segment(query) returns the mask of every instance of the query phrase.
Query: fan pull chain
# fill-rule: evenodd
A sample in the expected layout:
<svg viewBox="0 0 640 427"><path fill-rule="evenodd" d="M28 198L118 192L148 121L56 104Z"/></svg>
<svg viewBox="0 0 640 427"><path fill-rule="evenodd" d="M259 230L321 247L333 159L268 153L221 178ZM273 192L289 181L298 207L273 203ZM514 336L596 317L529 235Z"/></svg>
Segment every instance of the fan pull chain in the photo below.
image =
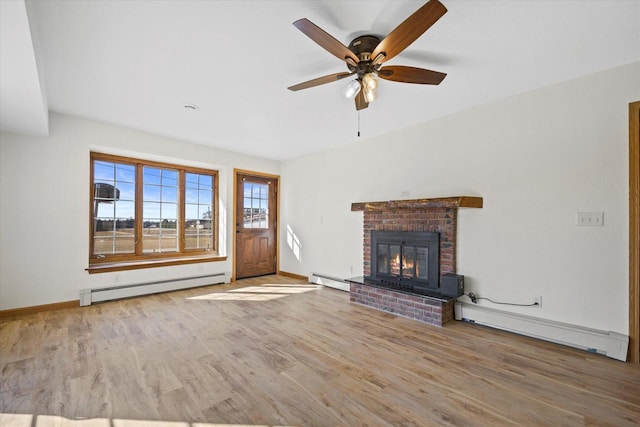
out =
<svg viewBox="0 0 640 427"><path fill-rule="evenodd" d="M358 111L358 122L357 137L360 137L360 111Z"/></svg>

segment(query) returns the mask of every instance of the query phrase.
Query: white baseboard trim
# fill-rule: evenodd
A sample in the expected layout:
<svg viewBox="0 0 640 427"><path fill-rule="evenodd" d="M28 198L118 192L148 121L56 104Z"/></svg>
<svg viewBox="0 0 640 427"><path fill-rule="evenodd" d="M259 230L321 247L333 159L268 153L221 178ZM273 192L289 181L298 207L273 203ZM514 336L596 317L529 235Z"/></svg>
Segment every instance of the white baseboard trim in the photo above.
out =
<svg viewBox="0 0 640 427"><path fill-rule="evenodd" d="M216 274L151 282L123 285L114 287L85 289L80 290L80 306L87 306L93 303L156 293L165 292L202 286L225 283L230 283L231 272L225 272Z"/></svg>
<svg viewBox="0 0 640 427"><path fill-rule="evenodd" d="M455 319L471 321L480 324L520 334L605 355L618 360L626 361L629 337L612 331L603 331L531 316L509 312L465 302L455 302Z"/></svg>
<svg viewBox="0 0 640 427"><path fill-rule="evenodd" d="M350 285L346 282L340 279L335 278L321 274L316 273L312 273L308 279L309 283L321 285L348 292L350 289Z"/></svg>

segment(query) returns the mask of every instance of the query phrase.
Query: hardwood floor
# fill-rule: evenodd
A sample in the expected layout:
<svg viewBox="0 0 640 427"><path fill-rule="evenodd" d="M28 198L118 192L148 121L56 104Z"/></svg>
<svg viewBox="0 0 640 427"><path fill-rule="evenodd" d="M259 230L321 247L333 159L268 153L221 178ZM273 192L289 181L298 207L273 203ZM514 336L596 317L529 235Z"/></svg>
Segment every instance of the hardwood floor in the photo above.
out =
<svg viewBox="0 0 640 427"><path fill-rule="evenodd" d="M17 317L0 320L0 425L32 426L146 426L153 420L172 426L211 426L220 424L325 426L440 425L609 425L614 426L637 425L640 420L640 365L623 363L605 357L463 322L452 322L441 329L350 303L348 293L314 286L287 277L270 276L238 282Z"/></svg>

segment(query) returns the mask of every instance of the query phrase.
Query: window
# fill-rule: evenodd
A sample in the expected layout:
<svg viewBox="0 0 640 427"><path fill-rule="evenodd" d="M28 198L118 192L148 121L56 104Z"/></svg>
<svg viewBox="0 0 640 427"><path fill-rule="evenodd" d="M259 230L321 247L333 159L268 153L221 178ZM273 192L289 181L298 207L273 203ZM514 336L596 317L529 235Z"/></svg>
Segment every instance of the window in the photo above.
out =
<svg viewBox="0 0 640 427"><path fill-rule="evenodd" d="M91 217L90 266L111 263L143 263L152 260L156 266L158 261L172 259L207 259L217 256L216 235L216 189L217 171L146 161L130 158L91 153Z"/></svg>

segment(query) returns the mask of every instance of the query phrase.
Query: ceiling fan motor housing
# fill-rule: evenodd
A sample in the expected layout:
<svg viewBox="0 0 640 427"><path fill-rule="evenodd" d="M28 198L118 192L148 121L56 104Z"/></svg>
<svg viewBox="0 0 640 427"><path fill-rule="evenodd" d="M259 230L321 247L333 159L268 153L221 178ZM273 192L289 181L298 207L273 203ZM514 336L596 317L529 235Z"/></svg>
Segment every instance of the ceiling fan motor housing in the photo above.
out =
<svg viewBox="0 0 640 427"><path fill-rule="evenodd" d="M354 53L358 57L359 61L356 65L347 62L347 66L351 72L356 72L359 77L378 70L372 63L373 58L371 58L371 54L380 42L380 40L377 36L369 35L364 35L354 39L347 48Z"/></svg>

